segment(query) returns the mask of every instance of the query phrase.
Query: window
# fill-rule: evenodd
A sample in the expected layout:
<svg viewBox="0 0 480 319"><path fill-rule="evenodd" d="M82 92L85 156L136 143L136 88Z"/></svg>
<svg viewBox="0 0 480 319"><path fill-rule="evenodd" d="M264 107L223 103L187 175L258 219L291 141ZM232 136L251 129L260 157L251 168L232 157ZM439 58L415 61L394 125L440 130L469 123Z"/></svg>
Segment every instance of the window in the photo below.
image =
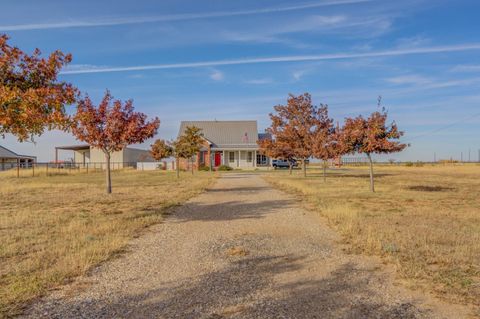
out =
<svg viewBox="0 0 480 319"><path fill-rule="evenodd" d="M234 163L235 161L235 152L229 152L229 161L230 163Z"/></svg>
<svg viewBox="0 0 480 319"><path fill-rule="evenodd" d="M247 162L251 163L253 160L253 152L248 152L247 155Z"/></svg>
<svg viewBox="0 0 480 319"><path fill-rule="evenodd" d="M257 154L257 165L267 165L267 157L265 155Z"/></svg>

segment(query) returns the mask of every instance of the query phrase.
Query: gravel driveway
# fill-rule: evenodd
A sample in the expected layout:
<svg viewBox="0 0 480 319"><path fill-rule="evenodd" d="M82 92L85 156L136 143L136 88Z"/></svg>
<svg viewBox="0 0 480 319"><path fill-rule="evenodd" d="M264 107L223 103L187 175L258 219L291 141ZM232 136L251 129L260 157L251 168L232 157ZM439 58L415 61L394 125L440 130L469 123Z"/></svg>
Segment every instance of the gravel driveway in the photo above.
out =
<svg viewBox="0 0 480 319"><path fill-rule="evenodd" d="M125 254L98 267L88 276L52 293L27 310L27 317L70 318L445 318L464 316L463 309L445 305L428 297L408 291L393 283L392 271L387 269L377 259L344 254L337 242L338 238L315 213L306 210L291 196L272 188L257 174L224 174L213 188L174 210L164 223L151 227L146 234L132 241Z"/></svg>

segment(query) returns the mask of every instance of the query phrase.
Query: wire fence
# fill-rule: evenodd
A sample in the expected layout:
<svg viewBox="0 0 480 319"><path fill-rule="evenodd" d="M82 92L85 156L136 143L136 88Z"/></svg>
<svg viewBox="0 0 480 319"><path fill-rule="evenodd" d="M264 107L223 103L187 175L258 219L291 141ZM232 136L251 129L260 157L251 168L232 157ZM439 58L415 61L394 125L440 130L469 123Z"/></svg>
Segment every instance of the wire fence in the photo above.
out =
<svg viewBox="0 0 480 319"><path fill-rule="evenodd" d="M84 173L86 174L104 171L107 167L107 162L94 162L84 163L62 162L57 163L53 162L2 162L0 165L0 171L4 171L8 175L14 175L18 177L35 176L41 176L39 175L49 176ZM110 170L137 169L137 162L110 162Z"/></svg>

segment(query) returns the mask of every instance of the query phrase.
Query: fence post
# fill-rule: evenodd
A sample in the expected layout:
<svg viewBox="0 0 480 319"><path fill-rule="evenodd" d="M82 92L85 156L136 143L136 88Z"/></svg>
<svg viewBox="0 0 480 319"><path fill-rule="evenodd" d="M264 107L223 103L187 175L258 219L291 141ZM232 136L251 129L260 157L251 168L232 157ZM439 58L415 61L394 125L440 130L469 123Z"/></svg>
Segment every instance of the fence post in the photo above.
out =
<svg viewBox="0 0 480 319"><path fill-rule="evenodd" d="M49 175L48 174L48 170L49 164L47 161L46 166L46 174L47 178Z"/></svg>
<svg viewBox="0 0 480 319"><path fill-rule="evenodd" d="M35 162L32 162L32 175L34 178L35 174Z"/></svg>
<svg viewBox="0 0 480 319"><path fill-rule="evenodd" d="M86 172L88 175L89 169L89 163L86 163Z"/></svg>
<svg viewBox="0 0 480 319"><path fill-rule="evenodd" d="M19 172L20 168L20 161L17 157L17 178L19 178L19 176L20 170Z"/></svg>

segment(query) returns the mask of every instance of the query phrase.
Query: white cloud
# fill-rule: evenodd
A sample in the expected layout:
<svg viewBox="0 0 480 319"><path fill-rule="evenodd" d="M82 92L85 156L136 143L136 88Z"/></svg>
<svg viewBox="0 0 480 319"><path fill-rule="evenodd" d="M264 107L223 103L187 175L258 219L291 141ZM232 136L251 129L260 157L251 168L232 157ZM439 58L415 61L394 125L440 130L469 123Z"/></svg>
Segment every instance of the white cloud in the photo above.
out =
<svg viewBox="0 0 480 319"><path fill-rule="evenodd" d="M400 85L407 84L419 85L423 85L431 83L431 80L425 77L418 75L413 74L411 75L405 75L393 77L386 79L387 81L391 83Z"/></svg>
<svg viewBox="0 0 480 319"><path fill-rule="evenodd" d="M245 81L245 83L250 84L258 85L267 84L273 83L273 80L270 78L261 78L257 79L253 79Z"/></svg>
<svg viewBox="0 0 480 319"><path fill-rule="evenodd" d="M292 73L292 77L293 77L295 81L299 81L306 73L308 71L302 70L297 70Z"/></svg>
<svg viewBox="0 0 480 319"><path fill-rule="evenodd" d="M223 72L222 72L218 70L212 70L214 71L210 74L210 78L215 81L222 81L224 79L224 75Z"/></svg>
<svg viewBox="0 0 480 319"><path fill-rule="evenodd" d="M336 1L324 1L311 3L307 3L289 6L247 10L199 13L168 15L149 17L133 17L75 21L69 21L50 23L21 24L17 25L8 25L0 26L0 31L12 31L33 30L88 27L109 26L148 23L161 22L176 21L193 20L237 16L255 15L262 14L275 13L302 10L321 7L334 6L370 2L374 0L338 0Z"/></svg>
<svg viewBox="0 0 480 319"><path fill-rule="evenodd" d="M211 67L227 65L238 65L268 63L297 62L307 61L340 60L373 57L387 57L408 55L421 54L427 54L476 50L480 50L480 43L469 43L467 44L445 46L435 46L419 48L403 49L396 49L381 51L349 53L338 53L311 55L283 56L260 58L251 58L228 60L219 60L183 63L144 65L121 67L88 67L82 68L77 65L71 66L76 69L64 70L62 74L104 73L109 72L141 71L144 70L169 69L186 68Z"/></svg>
<svg viewBox="0 0 480 319"><path fill-rule="evenodd" d="M451 69L452 72L480 72L480 65L458 65Z"/></svg>

